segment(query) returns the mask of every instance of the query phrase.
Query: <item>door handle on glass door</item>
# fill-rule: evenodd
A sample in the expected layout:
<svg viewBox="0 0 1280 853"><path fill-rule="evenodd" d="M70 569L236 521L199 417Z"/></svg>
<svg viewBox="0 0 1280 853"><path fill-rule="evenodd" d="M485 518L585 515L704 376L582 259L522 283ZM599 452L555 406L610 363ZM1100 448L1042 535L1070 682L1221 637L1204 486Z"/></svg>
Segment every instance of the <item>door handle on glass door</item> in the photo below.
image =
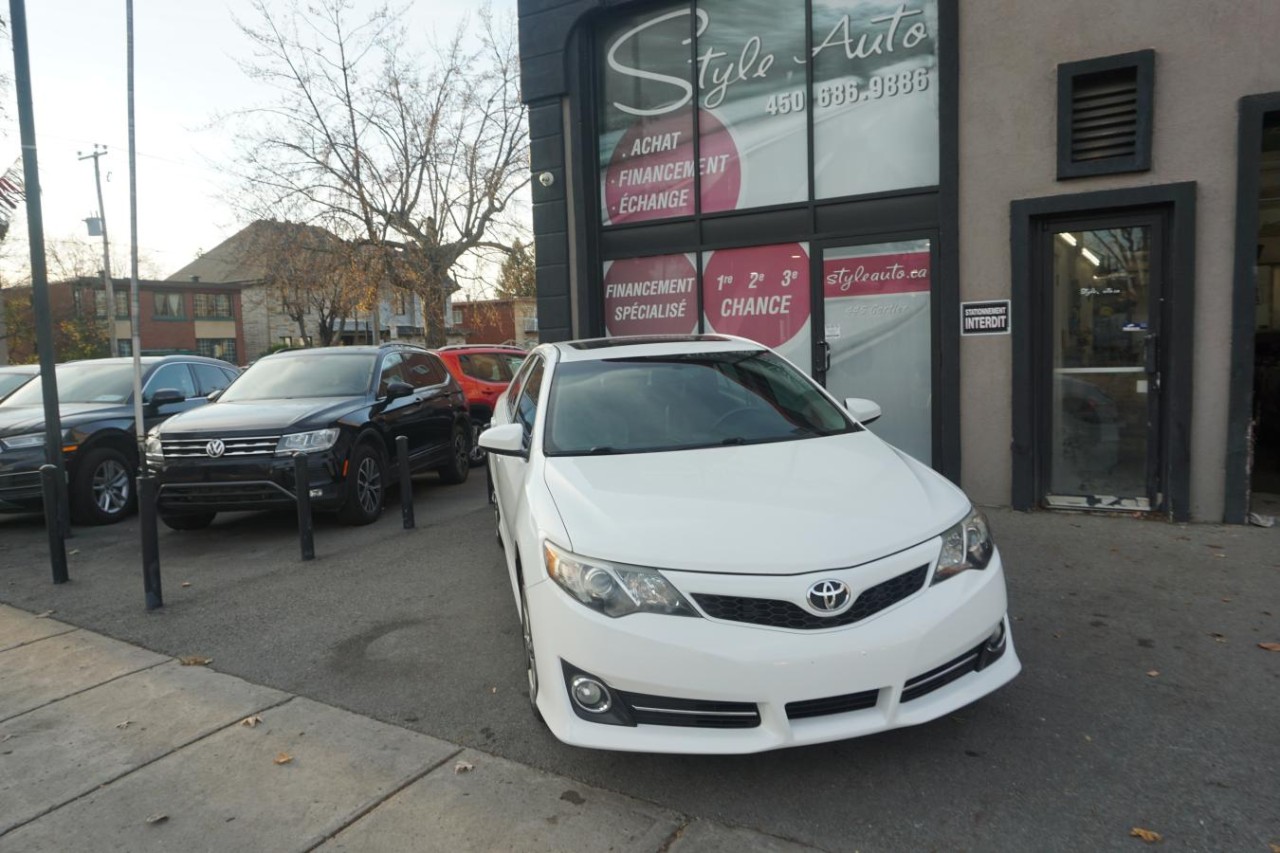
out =
<svg viewBox="0 0 1280 853"><path fill-rule="evenodd" d="M1144 340L1144 365L1146 373L1154 375L1158 372L1158 335L1154 334L1148 334Z"/></svg>

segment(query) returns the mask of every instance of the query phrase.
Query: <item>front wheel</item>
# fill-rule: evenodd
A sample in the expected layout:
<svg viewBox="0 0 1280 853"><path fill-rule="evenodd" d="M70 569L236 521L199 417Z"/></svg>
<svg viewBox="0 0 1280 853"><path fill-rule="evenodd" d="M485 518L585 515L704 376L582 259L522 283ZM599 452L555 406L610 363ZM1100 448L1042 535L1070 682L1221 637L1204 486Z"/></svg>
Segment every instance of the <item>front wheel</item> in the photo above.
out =
<svg viewBox="0 0 1280 853"><path fill-rule="evenodd" d="M537 706L537 700L539 692L539 684L533 640L531 623L526 596L522 584L520 592L522 635L524 646L529 700L532 713L540 721L544 720Z"/></svg>
<svg viewBox="0 0 1280 853"><path fill-rule="evenodd" d="M442 481L447 484L456 485L465 482L468 477L471 465L470 460L470 443L467 431L460 425L454 428L452 436L449 461L443 466L437 469Z"/></svg>
<svg viewBox="0 0 1280 853"><path fill-rule="evenodd" d="M134 485L135 467L124 453L112 447L100 447L90 451L79 460L71 487L69 499L72 520L79 524L103 525L119 522L135 509L136 499Z"/></svg>
<svg viewBox="0 0 1280 853"><path fill-rule="evenodd" d="M370 441L364 441L357 445L349 460L346 488L347 494L339 513L340 521L350 525L366 525L376 521L382 511L387 479L387 463L381 450Z"/></svg>

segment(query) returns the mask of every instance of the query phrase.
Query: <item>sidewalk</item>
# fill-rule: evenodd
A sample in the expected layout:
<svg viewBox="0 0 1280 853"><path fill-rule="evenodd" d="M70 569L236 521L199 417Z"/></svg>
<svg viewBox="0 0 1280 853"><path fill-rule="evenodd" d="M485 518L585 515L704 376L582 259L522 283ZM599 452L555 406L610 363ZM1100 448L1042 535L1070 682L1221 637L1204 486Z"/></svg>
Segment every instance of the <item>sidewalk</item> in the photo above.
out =
<svg viewBox="0 0 1280 853"><path fill-rule="evenodd" d="M493 756L164 656L50 619L0 604L0 852L112 850L535 851L613 850L641 853L743 851L790 853L813 849L767 835L697 819Z"/></svg>

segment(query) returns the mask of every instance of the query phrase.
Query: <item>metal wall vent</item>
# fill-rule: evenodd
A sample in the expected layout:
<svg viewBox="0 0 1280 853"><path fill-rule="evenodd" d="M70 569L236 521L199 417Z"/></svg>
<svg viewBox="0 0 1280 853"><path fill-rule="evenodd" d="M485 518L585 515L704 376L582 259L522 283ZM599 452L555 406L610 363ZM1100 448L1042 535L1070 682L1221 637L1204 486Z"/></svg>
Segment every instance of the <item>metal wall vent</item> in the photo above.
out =
<svg viewBox="0 0 1280 853"><path fill-rule="evenodd" d="M1118 157L1133 157L1137 150L1138 108L1138 74L1135 66L1075 77L1072 82L1071 105L1071 160L1076 163Z"/></svg>

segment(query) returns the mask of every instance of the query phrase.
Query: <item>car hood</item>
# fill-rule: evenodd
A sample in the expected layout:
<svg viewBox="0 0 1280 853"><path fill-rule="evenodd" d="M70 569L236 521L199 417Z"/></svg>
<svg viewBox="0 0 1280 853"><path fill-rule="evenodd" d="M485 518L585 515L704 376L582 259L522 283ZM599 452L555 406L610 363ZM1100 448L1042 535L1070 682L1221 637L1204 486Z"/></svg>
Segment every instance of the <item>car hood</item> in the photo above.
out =
<svg viewBox="0 0 1280 853"><path fill-rule="evenodd" d="M133 418L133 409L128 405L113 403L108 404L88 403L64 403L59 406L59 418L63 429L90 421L111 418ZM0 437L26 434L43 431L45 422L43 406L0 406Z"/></svg>
<svg viewBox="0 0 1280 853"><path fill-rule="evenodd" d="M865 431L821 438L734 447L610 456L547 457L544 478L571 541L566 544L579 554L644 566L682 570L747 574L792 574L853 566L891 554L935 536L962 517L970 504L962 492L933 471Z"/></svg>
<svg viewBox="0 0 1280 853"><path fill-rule="evenodd" d="M160 433L166 437L199 434L214 434L221 435L239 433L282 432L300 429L324 428L332 425L332 421L360 406L362 401L348 397L326 397L240 401L219 401L174 416L161 426Z"/></svg>

